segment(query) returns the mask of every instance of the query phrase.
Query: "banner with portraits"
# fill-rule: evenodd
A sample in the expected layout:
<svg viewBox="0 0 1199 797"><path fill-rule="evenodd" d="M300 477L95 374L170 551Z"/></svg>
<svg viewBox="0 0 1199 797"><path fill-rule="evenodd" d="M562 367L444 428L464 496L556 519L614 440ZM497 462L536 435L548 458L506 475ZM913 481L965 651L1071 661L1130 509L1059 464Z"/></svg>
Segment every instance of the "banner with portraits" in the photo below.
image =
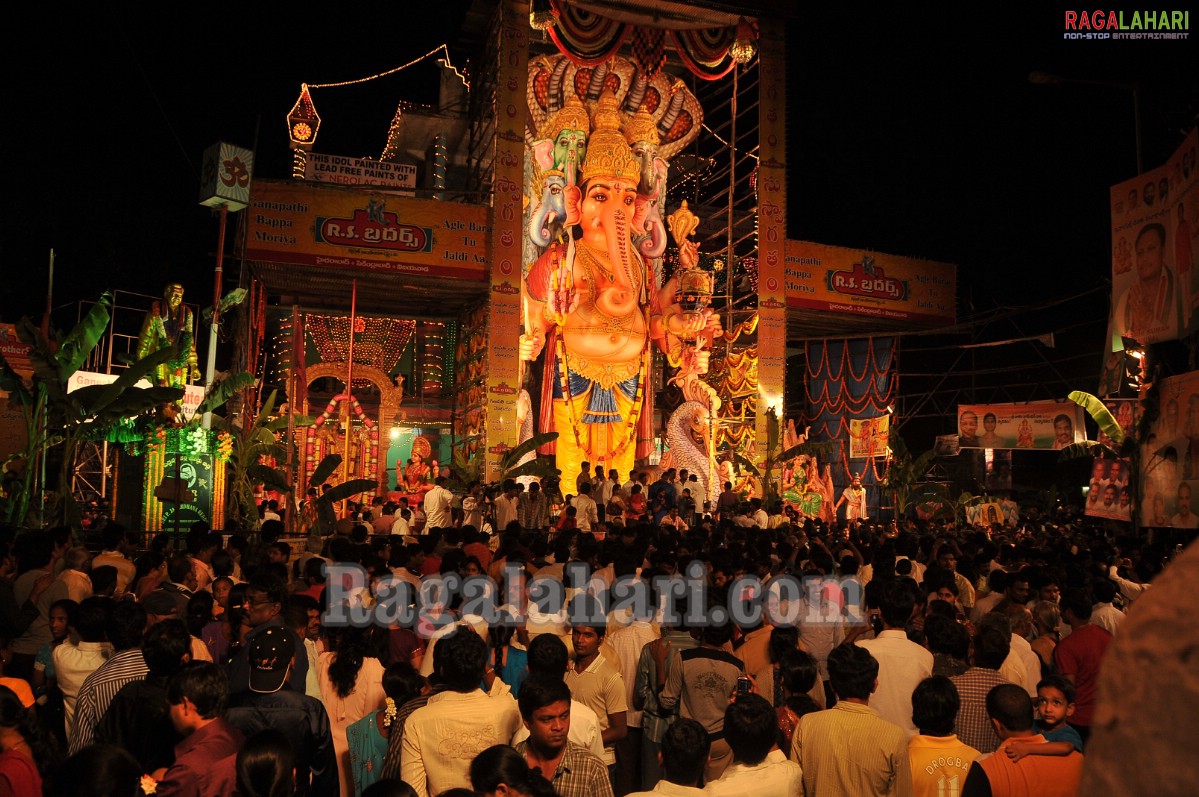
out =
<svg viewBox="0 0 1199 797"><path fill-rule="evenodd" d="M1030 449L1059 450L1071 444L1086 439L1082 408L1071 402L1042 401L1022 403L958 406L958 440L960 448L1005 449Z"/></svg>
<svg viewBox="0 0 1199 797"><path fill-rule="evenodd" d="M1199 135L1194 128L1166 164L1111 187L1113 277L1111 350L1126 348L1123 338L1146 344L1181 338L1199 329L1199 263L1195 238L1199 230L1199 178L1196 160Z"/></svg>
<svg viewBox="0 0 1199 797"><path fill-rule="evenodd" d="M1199 506L1192 497L1199 489L1199 371L1159 380L1158 385L1160 411L1149 427L1141 444L1141 501L1139 505L1139 518L1142 526L1199 529Z"/></svg>
<svg viewBox="0 0 1199 797"><path fill-rule="evenodd" d="M1131 521L1131 494L1130 481L1132 473L1131 462L1127 459L1118 459L1096 458L1093 462L1090 481L1086 489L1085 514L1090 517L1127 521Z"/></svg>

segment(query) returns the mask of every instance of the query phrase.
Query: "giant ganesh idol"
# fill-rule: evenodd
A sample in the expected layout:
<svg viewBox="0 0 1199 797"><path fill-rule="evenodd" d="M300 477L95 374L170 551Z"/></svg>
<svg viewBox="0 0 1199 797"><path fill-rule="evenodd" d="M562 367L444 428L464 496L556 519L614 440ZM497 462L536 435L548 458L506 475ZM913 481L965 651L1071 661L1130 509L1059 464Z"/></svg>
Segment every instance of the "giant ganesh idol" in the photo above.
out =
<svg viewBox="0 0 1199 797"><path fill-rule="evenodd" d="M565 229L531 265L524 281L525 326L519 353L525 361L544 356L539 429L557 431L556 465L565 475L577 474L583 461L627 474L638 456L646 456L652 428L652 407L648 390L651 340L664 349L681 341L709 340L719 334L719 319L709 311L684 313L674 300L672 292L659 289L652 265L636 245L648 236L658 237L661 225L652 203L659 198L638 191L648 185L657 188L657 180L642 181L642 165L630 145L647 136L636 124L637 115L622 114L617 99L609 93L596 102L577 186L572 178L572 158L567 155L564 196ZM569 123L574 129L580 123L578 114ZM699 357L704 371L708 356Z"/></svg>

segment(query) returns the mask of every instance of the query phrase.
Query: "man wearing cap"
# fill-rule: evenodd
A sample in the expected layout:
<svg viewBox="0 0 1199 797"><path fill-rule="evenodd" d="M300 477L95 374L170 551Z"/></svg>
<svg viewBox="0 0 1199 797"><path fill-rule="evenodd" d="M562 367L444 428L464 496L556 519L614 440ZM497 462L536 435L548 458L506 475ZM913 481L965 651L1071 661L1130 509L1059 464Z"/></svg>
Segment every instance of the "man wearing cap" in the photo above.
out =
<svg viewBox="0 0 1199 797"><path fill-rule="evenodd" d="M248 646L249 690L231 695L225 718L247 738L265 729L276 729L287 738L298 760L307 764L307 773L302 767L297 770L296 795L322 795L336 793L338 786L338 773L328 716L321 700L293 691L287 681L295 658L297 635L287 628L269 627L254 637Z"/></svg>
<svg viewBox="0 0 1199 797"><path fill-rule="evenodd" d="M277 579L267 577L250 583L245 594L246 621L253 627L246 635L245 647L235 655L229 665L230 687L233 694L249 689L250 666L247 657L247 653L255 637L269 628L281 628L285 626L281 614L287 595L286 587ZM287 680L293 690L300 694L305 694L308 668L308 658L302 641L295 637L295 659Z"/></svg>

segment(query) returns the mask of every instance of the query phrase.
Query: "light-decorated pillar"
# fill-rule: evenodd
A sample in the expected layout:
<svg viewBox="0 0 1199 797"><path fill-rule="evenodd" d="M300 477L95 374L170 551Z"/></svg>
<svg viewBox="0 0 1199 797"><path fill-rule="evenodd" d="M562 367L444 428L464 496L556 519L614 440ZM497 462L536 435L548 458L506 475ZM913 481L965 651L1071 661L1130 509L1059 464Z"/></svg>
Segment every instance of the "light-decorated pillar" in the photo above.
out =
<svg viewBox="0 0 1199 797"><path fill-rule="evenodd" d="M499 462L506 449L516 445L519 429L516 419L516 397L519 390L519 356L523 199L524 133L527 113L526 88L528 77L528 5L510 0L502 0L496 83L496 118L491 227L490 284L487 324L487 387L485 437L485 481L495 481L500 477Z"/></svg>
<svg viewBox="0 0 1199 797"><path fill-rule="evenodd" d="M759 170L758 191L759 213L758 217L759 319L757 334L759 394L756 416L756 455L763 459L767 453L767 411L773 408L781 425L784 405L786 352L786 300L784 286L784 254L786 235L786 93L785 26L781 21L762 19L759 26L760 34Z"/></svg>

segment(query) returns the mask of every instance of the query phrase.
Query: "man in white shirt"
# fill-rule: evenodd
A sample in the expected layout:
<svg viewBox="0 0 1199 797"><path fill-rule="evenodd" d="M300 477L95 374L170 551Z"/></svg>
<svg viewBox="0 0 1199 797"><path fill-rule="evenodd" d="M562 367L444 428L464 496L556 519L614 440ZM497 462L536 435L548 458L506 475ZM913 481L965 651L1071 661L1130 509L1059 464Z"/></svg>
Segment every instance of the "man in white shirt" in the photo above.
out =
<svg viewBox="0 0 1199 797"><path fill-rule="evenodd" d="M580 494L574 498L574 505L577 511L576 521L578 529L582 531L590 532L595 524L599 523L598 513L596 501L591 498L592 487L590 483L585 482L579 485Z"/></svg>
<svg viewBox="0 0 1199 797"><path fill-rule="evenodd" d="M398 509L395 514L395 518L390 531L390 535L405 536L411 536L411 526L410 524L412 512L405 506Z"/></svg>
<svg viewBox="0 0 1199 797"><path fill-rule="evenodd" d="M435 481L435 485L426 495L424 499L424 507L428 528L449 528L453 526L451 510L453 499L453 494L445 488L446 478L440 475Z"/></svg>
<svg viewBox="0 0 1199 797"><path fill-rule="evenodd" d="M496 529L500 534L504 533L510 523L519 519L519 498L520 490L516 480L508 479L503 484L503 493L494 500L495 509Z"/></svg>
<svg viewBox="0 0 1199 797"><path fill-rule="evenodd" d="M878 662L877 688L869 699L869 706L881 718L905 730L910 737L918 731L912 720L912 707L911 696L916 686L925 678L932 674L934 656L927 649L908 640L904 629L913 612L916 600L910 588L902 582L890 582L883 589L880 602L884 630L874 640L863 640L855 643L869 651Z"/></svg>
<svg viewBox="0 0 1199 797"><path fill-rule="evenodd" d="M662 772L662 777L652 790L631 793L626 797L701 797L706 792L697 785L702 777L710 746L707 733L701 724L691 719L677 718L664 733L658 758Z"/></svg>
<svg viewBox="0 0 1199 797"><path fill-rule="evenodd" d="M482 751L494 745L509 743L521 722L519 711L510 694L489 695L478 688L485 674L489 652L487 644L468 627L460 626L454 633L439 640L434 650L435 666L440 682L448 689L431 697L425 706L414 711L406 721L402 740L401 777L421 797L436 795L453 788L471 789L469 770L471 761Z"/></svg>
<svg viewBox="0 0 1199 797"><path fill-rule="evenodd" d="M725 738L732 751L733 760L720 778L705 785L704 794L720 797L791 797L804 793L802 771L799 764L790 760L777 748L778 728L777 716L772 706L758 694L740 695L725 711L724 728Z"/></svg>
<svg viewBox="0 0 1199 797"><path fill-rule="evenodd" d="M117 591L120 595L127 591L136 579L136 565L128 558L129 542L125 528L121 524L112 523L105 527L102 533L103 541L103 551L92 560L92 569L104 566L114 566L117 570Z"/></svg>
<svg viewBox="0 0 1199 797"><path fill-rule="evenodd" d="M1124 612L1114 606L1113 602L1118 591L1116 586L1112 581L1105 579L1096 579L1092 586L1092 592L1096 602L1093 607L1091 623L1106 630L1114 636L1120 624L1124 618Z"/></svg>

